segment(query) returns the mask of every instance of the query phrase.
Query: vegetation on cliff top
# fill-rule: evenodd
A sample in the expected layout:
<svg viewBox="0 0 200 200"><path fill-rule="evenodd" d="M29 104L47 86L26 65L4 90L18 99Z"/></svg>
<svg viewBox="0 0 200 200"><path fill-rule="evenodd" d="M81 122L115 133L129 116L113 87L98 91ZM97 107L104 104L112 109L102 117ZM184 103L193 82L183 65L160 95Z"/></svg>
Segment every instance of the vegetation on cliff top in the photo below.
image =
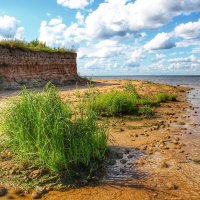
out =
<svg viewBox="0 0 200 200"><path fill-rule="evenodd" d="M46 45L46 43L41 42L37 39L32 41L28 42L19 40L1 40L0 42L0 46L2 46L6 47L19 49L26 50L37 51L54 52L61 52L59 53L70 52L74 53L77 51L73 48L69 49L61 47L57 48L52 48Z"/></svg>

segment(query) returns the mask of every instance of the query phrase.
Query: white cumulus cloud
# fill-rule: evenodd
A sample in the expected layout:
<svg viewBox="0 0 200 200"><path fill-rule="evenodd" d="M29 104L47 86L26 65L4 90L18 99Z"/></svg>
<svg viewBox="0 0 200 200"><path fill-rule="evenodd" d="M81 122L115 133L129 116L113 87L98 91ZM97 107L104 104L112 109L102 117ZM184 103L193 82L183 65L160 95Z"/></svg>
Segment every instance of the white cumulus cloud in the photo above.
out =
<svg viewBox="0 0 200 200"><path fill-rule="evenodd" d="M15 17L8 16L4 15L6 16L0 16L0 39L18 39L20 40L24 38L24 27L22 27L20 23Z"/></svg>
<svg viewBox="0 0 200 200"><path fill-rule="evenodd" d="M156 54L156 58L159 59L165 58L167 56L163 54Z"/></svg>
<svg viewBox="0 0 200 200"><path fill-rule="evenodd" d="M81 41L83 38L84 37L83 30L82 28L79 28L77 23L74 23L69 26L63 23L63 21L61 17L51 19L48 23L47 21L42 21L39 32L39 40L46 43L47 45L57 47L57 46L70 47L74 44L75 44Z"/></svg>
<svg viewBox="0 0 200 200"><path fill-rule="evenodd" d="M57 3L65 7L67 7L73 9L82 9L89 5L92 1L88 0L57 0Z"/></svg>
<svg viewBox="0 0 200 200"><path fill-rule="evenodd" d="M82 25L84 22L84 16L81 14L82 13L78 11L76 14L75 18L77 19L78 24Z"/></svg>
<svg viewBox="0 0 200 200"><path fill-rule="evenodd" d="M173 48L175 45L175 44L172 40L172 36L171 34L162 32L163 33L158 33L152 40L147 43L144 47L146 50L152 50L167 49Z"/></svg>
<svg viewBox="0 0 200 200"><path fill-rule="evenodd" d="M169 59L169 62L174 63L200 63L200 59L199 59L193 55L192 55L188 57L185 57L175 58Z"/></svg>
<svg viewBox="0 0 200 200"><path fill-rule="evenodd" d="M189 22L178 25L174 28L174 30L168 33L159 33L150 41L144 46L145 49L150 50L169 49L175 47L185 47L193 45L197 45L200 44L200 18L198 21L194 22ZM175 44L174 40L178 38L180 39L182 39Z"/></svg>
<svg viewBox="0 0 200 200"><path fill-rule="evenodd" d="M153 29L158 28L170 22L174 17L182 14L186 14L197 11L200 11L200 0L183 0L179 1L171 0L137 0L133 2L128 0L108 0L105 2L100 4L98 8L87 16L86 21L86 32L90 37L97 38L110 38L114 36L123 36L127 34L133 33L147 29Z"/></svg>
<svg viewBox="0 0 200 200"><path fill-rule="evenodd" d="M190 22L183 24L178 25L175 29L174 31L176 36L179 37L186 39L195 39L200 37L200 18L198 21L194 22Z"/></svg>

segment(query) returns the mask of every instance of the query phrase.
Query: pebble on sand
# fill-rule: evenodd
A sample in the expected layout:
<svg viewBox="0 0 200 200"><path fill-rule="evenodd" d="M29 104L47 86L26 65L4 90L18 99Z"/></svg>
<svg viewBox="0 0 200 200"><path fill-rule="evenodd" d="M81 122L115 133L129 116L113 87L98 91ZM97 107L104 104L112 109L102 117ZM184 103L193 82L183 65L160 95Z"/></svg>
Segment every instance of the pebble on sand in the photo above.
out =
<svg viewBox="0 0 200 200"><path fill-rule="evenodd" d="M167 188L170 190L177 190L178 188L178 186L174 184L169 182L169 183L166 184Z"/></svg>
<svg viewBox="0 0 200 200"><path fill-rule="evenodd" d="M5 196L7 193L7 189L4 187L0 186L0 197Z"/></svg>
<svg viewBox="0 0 200 200"><path fill-rule="evenodd" d="M32 192L32 193L31 197L32 195L32 199L40 199L42 197L41 193L34 191L36 192Z"/></svg>

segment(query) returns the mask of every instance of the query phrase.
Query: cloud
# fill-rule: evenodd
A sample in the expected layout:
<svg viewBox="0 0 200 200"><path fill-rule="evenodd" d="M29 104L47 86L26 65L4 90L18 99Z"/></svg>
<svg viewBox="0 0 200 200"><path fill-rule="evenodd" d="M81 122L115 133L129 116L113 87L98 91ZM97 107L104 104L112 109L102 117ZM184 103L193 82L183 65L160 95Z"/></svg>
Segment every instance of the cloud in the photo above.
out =
<svg viewBox="0 0 200 200"><path fill-rule="evenodd" d="M125 64L125 66L129 67L130 68L135 68L140 66L141 65L137 62L133 60L129 59Z"/></svg>
<svg viewBox="0 0 200 200"><path fill-rule="evenodd" d="M175 47L186 47L192 45L196 45L200 44L200 40L199 42L200 36L200 18L198 21L194 22L183 23L175 27L175 29L169 33L159 33L150 41L144 46L145 49L150 50L169 49ZM182 40L175 43L176 42L172 41L176 39L180 39Z"/></svg>
<svg viewBox="0 0 200 200"><path fill-rule="evenodd" d="M164 54L157 54L159 53L155 54L155 58L152 58L151 61L153 62L157 62L161 60L164 60L162 59L166 57L166 55Z"/></svg>
<svg viewBox="0 0 200 200"><path fill-rule="evenodd" d="M147 50L154 50L165 49L169 49L175 47L175 42L172 41L172 36L174 36L168 33L166 33L162 32L164 33L159 33L150 41L143 47Z"/></svg>
<svg viewBox="0 0 200 200"><path fill-rule="evenodd" d="M166 24L170 22L174 17L183 14L188 14L196 11L200 11L200 0L184 0L180 1L168 0L137 0L133 2L128 0L108 0L105 2L100 4L98 8L87 16L85 21L86 23L86 32L90 37L97 38L110 38L116 36L124 36L128 34L133 34L139 31L147 29L155 29L161 27Z"/></svg>
<svg viewBox="0 0 200 200"><path fill-rule="evenodd" d="M179 37L181 37L185 39L195 39L200 37L200 19L196 22L190 22L183 24L181 24L176 27L174 31L176 36Z"/></svg>
<svg viewBox="0 0 200 200"><path fill-rule="evenodd" d="M122 55L122 52L124 52L126 48L126 45L121 44L114 40L103 40L94 44L93 43L89 43L86 47L80 47L79 51L78 52L78 56L80 59L87 58L109 58L118 57Z"/></svg>
<svg viewBox="0 0 200 200"><path fill-rule="evenodd" d="M124 70L124 66L122 66L117 62L113 59L109 60L106 58L95 58L91 60L89 60L85 59L85 63L83 65L81 64L80 68L83 73L87 75L96 75L103 74L101 75L110 74L114 74Z"/></svg>
<svg viewBox="0 0 200 200"><path fill-rule="evenodd" d="M129 60L131 63L140 61L146 57L145 52L142 48L138 48L138 49L133 50L133 52L129 55L126 56L129 57Z"/></svg>
<svg viewBox="0 0 200 200"><path fill-rule="evenodd" d="M57 0L57 3L65 7L67 7L73 9L82 9L89 5L89 4L94 1L89 0Z"/></svg>
<svg viewBox="0 0 200 200"><path fill-rule="evenodd" d="M191 73L193 71L197 71L199 69L200 63L200 59L195 56L193 54L187 57L181 57L173 58L166 60L165 61L165 65L167 70L171 71L182 72L187 72Z"/></svg>
<svg viewBox="0 0 200 200"><path fill-rule="evenodd" d="M78 24L82 25L84 22L84 16L81 14L82 13L78 11L76 14L75 18L77 19Z"/></svg>
<svg viewBox="0 0 200 200"><path fill-rule="evenodd" d="M169 49L175 47L186 47L194 45L200 45L200 18L198 21L194 22L189 22L180 24L175 27L174 30L169 33L160 33L156 35L153 39L144 46L145 49L150 50ZM175 43L176 42L172 41L176 39L181 39L181 41L179 41Z"/></svg>
<svg viewBox="0 0 200 200"><path fill-rule="evenodd" d="M166 60L163 59L159 60L151 65L147 67L149 68L146 68L150 71L165 71L166 69L165 65L166 67L165 61Z"/></svg>
<svg viewBox="0 0 200 200"><path fill-rule="evenodd" d="M190 22L183 24L178 25L175 29L174 32L176 37L180 37L187 40L190 39L195 39L200 37L200 19L196 22Z"/></svg>
<svg viewBox="0 0 200 200"><path fill-rule="evenodd" d="M18 39L20 40L24 38L24 26L23 28L20 24L20 20L19 22L15 17L8 16L4 15L6 16L0 16L0 39Z"/></svg>
<svg viewBox="0 0 200 200"><path fill-rule="evenodd" d="M156 58L159 59L165 58L167 56L163 54L156 54Z"/></svg>
<svg viewBox="0 0 200 200"><path fill-rule="evenodd" d="M39 32L39 40L46 43L47 45L55 47L59 46L68 47L70 48L72 45L76 44L85 38L84 37L83 29L79 27L77 23L74 23L72 24L68 27L64 24L62 18L60 17L59 17L51 19L48 23L47 21L42 21Z"/></svg>
<svg viewBox="0 0 200 200"><path fill-rule="evenodd" d="M200 54L200 44L199 47L196 47L192 49L192 53L195 54Z"/></svg>
<svg viewBox="0 0 200 200"><path fill-rule="evenodd" d="M161 73L163 73L161 72L175 74L173 73L183 74L185 73L190 74L199 71L200 61L200 59L199 58L194 56L195 55L191 55L187 57L180 57L168 59L164 59L158 60L158 62L151 64L153 65L148 66L148 68L152 73L152 71Z"/></svg>
<svg viewBox="0 0 200 200"><path fill-rule="evenodd" d="M177 46L194 44L194 40L198 40L199 28L199 21L195 22L190 22L178 25L169 33L165 32L158 33L154 38L148 41L149 36L145 37L149 30L156 29L161 27L172 21L175 16L189 15L192 12L200 11L200 2L195 0L183 0L179 1L169 0L106 0L102 3L100 3L96 9L89 12L83 10L75 12L75 18L77 21L68 26L63 21L61 17L54 18L48 21L42 21L40 28L40 34L39 39L51 46L61 46L70 47L68 45L79 44L78 55L78 59L79 69L91 73L95 72L104 74L111 73L116 69L121 73L127 71L134 72L144 70L143 73L146 73L146 69L142 67L145 63L149 53L151 53L150 58L153 62L153 66L161 71L161 67L165 66L162 70L167 70L169 66L181 65L181 60L177 60L178 65L175 61L165 60L165 56L162 51L152 56L153 50L169 49ZM56 0L62 5L68 7L75 8L71 3L78 3L79 1ZM82 8L88 5L92 1L86 0L81 2L83 6L76 6L76 8ZM195 62L189 63L194 66ZM87 4L83 5L85 1L89 3ZM186 66L186 61L182 64Z"/></svg>
<svg viewBox="0 0 200 200"><path fill-rule="evenodd" d="M195 71L199 70L199 68L200 62L171 62L173 63L169 64L167 68L169 69L167 70L174 71L178 71L183 73L184 72L190 73L191 75L191 72L195 72Z"/></svg>
<svg viewBox="0 0 200 200"><path fill-rule="evenodd" d="M169 59L169 62L174 63L200 63L200 59L199 59L193 55L192 55L188 57L175 58Z"/></svg>

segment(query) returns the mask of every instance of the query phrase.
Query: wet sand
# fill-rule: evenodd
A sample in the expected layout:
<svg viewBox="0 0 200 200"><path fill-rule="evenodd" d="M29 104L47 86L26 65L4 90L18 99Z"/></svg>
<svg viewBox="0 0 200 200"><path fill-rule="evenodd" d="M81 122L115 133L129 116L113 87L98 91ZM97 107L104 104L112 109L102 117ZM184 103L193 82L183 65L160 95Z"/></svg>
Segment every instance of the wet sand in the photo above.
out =
<svg viewBox="0 0 200 200"><path fill-rule="evenodd" d="M132 81L140 94L153 94L159 90L166 91L177 94L178 102L172 102L162 103L160 107L155 108L156 118L139 120L135 120L132 116L125 116L118 118L110 118L106 121L109 131L109 144L111 147L111 154L106 165L106 173L104 177L97 186L88 186L80 188L71 189L67 191L51 191L42 197L42 199L57 199L84 200L89 199L108 200L113 199L117 200L148 199L199 199L200 195L200 119L199 97L200 99L200 88L197 87L190 91L184 88L174 87L138 81ZM122 87L123 81L100 81L101 85L98 89L102 92ZM75 91L71 87L69 92L64 90L60 93L63 99L70 98L76 102L74 95ZM31 195L25 195L25 197L17 197L17 199L31 199ZM5 96L1 98L5 99Z"/></svg>

